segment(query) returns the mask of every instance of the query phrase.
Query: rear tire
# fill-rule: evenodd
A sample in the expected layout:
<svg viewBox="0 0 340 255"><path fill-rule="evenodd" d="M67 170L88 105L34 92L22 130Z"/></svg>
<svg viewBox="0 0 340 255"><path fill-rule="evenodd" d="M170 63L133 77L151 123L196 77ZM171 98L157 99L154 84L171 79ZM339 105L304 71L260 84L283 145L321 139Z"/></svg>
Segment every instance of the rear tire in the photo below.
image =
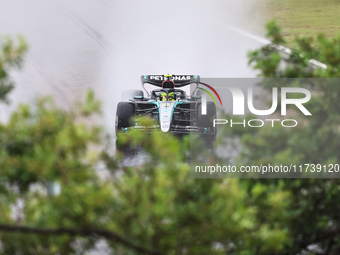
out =
<svg viewBox="0 0 340 255"><path fill-rule="evenodd" d="M131 99L133 100L134 98L134 96L142 96L143 98L144 94L142 90L124 90L122 94L122 99L123 101L127 101Z"/></svg>
<svg viewBox="0 0 340 255"><path fill-rule="evenodd" d="M203 93L203 91L201 90L197 90L196 92L196 96L201 96Z"/></svg>
<svg viewBox="0 0 340 255"><path fill-rule="evenodd" d="M198 123L199 127L206 128L208 128L206 129L211 131L206 134L202 134L205 136L216 136L216 127L213 127L213 122L216 117L216 107L214 103L215 102L207 102L207 113L206 115L202 115L201 110L201 105L199 105L197 110L198 114Z"/></svg>

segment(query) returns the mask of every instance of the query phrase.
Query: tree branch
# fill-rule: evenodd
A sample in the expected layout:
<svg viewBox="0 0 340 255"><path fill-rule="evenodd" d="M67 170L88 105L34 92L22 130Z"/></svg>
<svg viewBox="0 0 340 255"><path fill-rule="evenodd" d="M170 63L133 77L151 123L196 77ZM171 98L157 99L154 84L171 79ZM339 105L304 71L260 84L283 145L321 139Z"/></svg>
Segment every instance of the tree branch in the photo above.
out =
<svg viewBox="0 0 340 255"><path fill-rule="evenodd" d="M303 249L307 249L308 251L307 247L312 244L317 244L321 242L323 242L329 239L333 240L335 237L340 235L340 230L334 230L332 231L324 232L317 235L315 239L314 237L314 240L309 242L303 242L300 247Z"/></svg>
<svg viewBox="0 0 340 255"><path fill-rule="evenodd" d="M126 240L117 234L111 231L102 229L85 228L79 229L68 228L48 229L39 228L22 226L17 226L0 224L0 231L15 232L29 233L43 235L63 235L65 234L83 236L89 236L98 235L117 242L122 244L129 248L130 248L142 254L159 255L161 253L148 250L142 247L134 245L134 244Z"/></svg>

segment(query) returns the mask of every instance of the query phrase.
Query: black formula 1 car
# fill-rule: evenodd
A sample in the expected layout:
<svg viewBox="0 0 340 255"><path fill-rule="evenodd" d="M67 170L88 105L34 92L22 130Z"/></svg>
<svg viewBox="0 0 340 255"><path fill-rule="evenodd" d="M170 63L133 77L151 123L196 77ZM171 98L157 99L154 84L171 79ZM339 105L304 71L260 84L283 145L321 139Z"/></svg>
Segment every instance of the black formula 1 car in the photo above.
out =
<svg viewBox="0 0 340 255"><path fill-rule="evenodd" d="M116 119L116 131L128 132L129 130L138 128L148 130L151 128L158 129L164 132L169 132L178 135L188 134L194 132L206 137L212 137L216 136L216 129L213 125L213 121L216 117L216 108L214 102L205 101L202 108L202 99L200 93L202 90L197 89L201 83L199 75L143 75L141 78L142 85L147 94L146 98L142 90L135 90L125 91L122 96L129 100L123 102L119 102L117 106ZM132 118L136 116L148 116L153 119L157 120L158 125L151 127L142 127L138 122L138 118ZM194 90L189 96L180 88L192 84L197 84ZM159 89L154 89L149 93L143 86L147 83L159 87Z"/></svg>

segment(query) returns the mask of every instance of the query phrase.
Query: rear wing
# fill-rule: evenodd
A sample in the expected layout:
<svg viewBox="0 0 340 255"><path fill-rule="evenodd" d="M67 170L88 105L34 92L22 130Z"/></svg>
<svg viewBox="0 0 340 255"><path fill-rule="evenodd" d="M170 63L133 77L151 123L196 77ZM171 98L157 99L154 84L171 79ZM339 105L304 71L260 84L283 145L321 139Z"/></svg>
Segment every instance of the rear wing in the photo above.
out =
<svg viewBox="0 0 340 255"><path fill-rule="evenodd" d="M177 87L181 87L186 86L193 83L199 83L200 81L200 76L196 75L142 75L141 78L142 86L146 83L160 87L162 87L162 83L166 80L170 80L174 82L176 88Z"/></svg>

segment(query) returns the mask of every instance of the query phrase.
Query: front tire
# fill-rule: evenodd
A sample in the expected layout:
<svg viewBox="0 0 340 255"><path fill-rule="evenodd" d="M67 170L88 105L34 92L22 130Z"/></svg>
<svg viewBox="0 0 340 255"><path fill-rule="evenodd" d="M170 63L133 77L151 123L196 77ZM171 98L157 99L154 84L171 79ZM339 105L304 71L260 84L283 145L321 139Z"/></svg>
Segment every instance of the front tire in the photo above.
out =
<svg viewBox="0 0 340 255"><path fill-rule="evenodd" d="M124 131L124 129L133 126L132 119L135 115L135 106L133 103L127 102L119 102L117 106L116 117L116 125L115 123L116 134L120 131ZM124 156L129 157L135 155L136 151L136 149L132 147L128 144L121 144L117 139L116 141L116 149L124 154Z"/></svg>
<svg viewBox="0 0 340 255"><path fill-rule="evenodd" d="M135 117L135 106L133 103L125 102L119 102L117 106L116 117L116 125L115 123L116 128L116 132L125 128L132 126L131 120L134 115Z"/></svg>

